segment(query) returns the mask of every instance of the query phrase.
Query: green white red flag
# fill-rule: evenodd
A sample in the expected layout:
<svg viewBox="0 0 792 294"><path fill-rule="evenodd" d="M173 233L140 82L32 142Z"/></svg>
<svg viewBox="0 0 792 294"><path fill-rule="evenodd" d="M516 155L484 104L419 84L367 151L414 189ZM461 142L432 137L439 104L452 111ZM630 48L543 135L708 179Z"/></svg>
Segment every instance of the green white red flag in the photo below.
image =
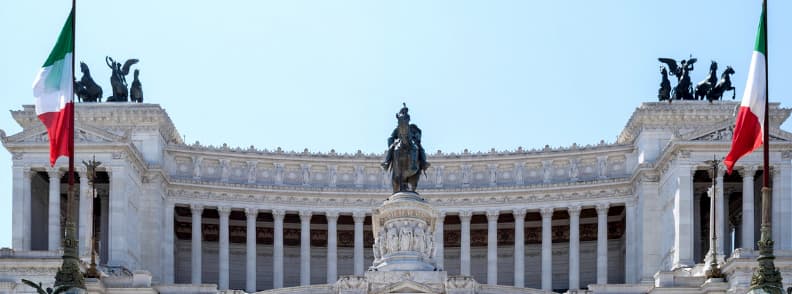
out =
<svg viewBox="0 0 792 294"><path fill-rule="evenodd" d="M767 92L766 57L767 52L766 43L766 31L765 15L766 11L763 8L752 59L748 74L747 82L735 124L731 149L724 160L725 165L729 174L732 172L734 165L740 158L752 152L763 144L763 131L768 131L764 125L764 119L766 108L766 97Z"/></svg>
<svg viewBox="0 0 792 294"><path fill-rule="evenodd" d="M35 79L33 87L36 114L47 129L50 143L50 163L53 167L59 156L72 156L73 152L74 114L74 76L73 72L74 36L73 24L74 18L73 9L63 28L53 49Z"/></svg>

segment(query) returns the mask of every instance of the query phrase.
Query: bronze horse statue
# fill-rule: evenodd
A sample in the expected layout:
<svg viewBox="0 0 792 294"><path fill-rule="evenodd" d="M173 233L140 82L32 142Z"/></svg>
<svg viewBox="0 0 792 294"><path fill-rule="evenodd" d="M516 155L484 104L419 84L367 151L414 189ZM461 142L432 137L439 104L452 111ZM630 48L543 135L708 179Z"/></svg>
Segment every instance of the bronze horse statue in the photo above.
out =
<svg viewBox="0 0 792 294"><path fill-rule="evenodd" d="M402 191L415 192L420 176L420 171L418 153L419 151L417 145L412 138L414 138L413 129L410 124L408 115L397 115L398 123L397 131L398 136L391 146L393 149L393 160L390 166L394 194Z"/></svg>
<svg viewBox="0 0 792 294"><path fill-rule="evenodd" d="M80 68L83 75L79 81L75 82L75 94L77 95L80 102L101 102L103 92L101 87L95 83L90 74L90 71L88 67L84 62L80 62Z"/></svg>
<svg viewBox="0 0 792 294"><path fill-rule="evenodd" d="M732 97L733 101L735 99L736 89L732 84L730 79L730 75L734 74L735 72L731 66L727 66L727 68L722 72L721 78L718 82L707 95L707 99L711 102L715 100L721 100L724 92L728 91L732 91L733 96Z"/></svg>
<svg viewBox="0 0 792 294"><path fill-rule="evenodd" d="M713 61L712 60L709 72L706 79L700 82L696 85L695 94L695 100L702 100L709 97L707 96L711 91L718 81L717 76L717 66L718 68L717 62Z"/></svg>
<svg viewBox="0 0 792 294"><path fill-rule="evenodd" d="M670 82L668 78L668 72L665 67L661 67L661 74L662 78L661 82L660 87L658 90L658 97L659 101L661 101L668 100L670 104L671 98L671 87Z"/></svg>

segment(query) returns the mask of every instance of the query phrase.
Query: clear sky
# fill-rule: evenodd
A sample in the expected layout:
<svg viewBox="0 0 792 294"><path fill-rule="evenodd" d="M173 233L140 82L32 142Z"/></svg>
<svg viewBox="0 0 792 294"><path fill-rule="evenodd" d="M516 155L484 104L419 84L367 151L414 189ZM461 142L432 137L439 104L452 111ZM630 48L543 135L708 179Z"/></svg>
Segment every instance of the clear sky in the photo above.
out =
<svg viewBox="0 0 792 294"><path fill-rule="evenodd" d="M528 149L614 141L633 111L641 102L655 101L660 78L658 57L686 58L691 54L699 60L692 74L693 83L704 79L710 60L735 67L733 79L739 101L743 91L761 9L760 1L735 0L591 1L369 1L313 1L291 0L255 1L78 1L76 59L87 63L107 97L111 91L105 55L118 60L137 58L146 101L164 106L186 141L205 144L292 150L382 153L402 102L409 104L412 121L422 127L427 152L445 152ZM68 14L70 1L8 1L0 3L0 128L10 135L21 131L8 112L33 102L31 86L35 75L47 57ZM790 108L792 52L792 0L769 0L769 60L771 100ZM0 247L11 246L11 163L9 153L3 149L0 153Z"/></svg>

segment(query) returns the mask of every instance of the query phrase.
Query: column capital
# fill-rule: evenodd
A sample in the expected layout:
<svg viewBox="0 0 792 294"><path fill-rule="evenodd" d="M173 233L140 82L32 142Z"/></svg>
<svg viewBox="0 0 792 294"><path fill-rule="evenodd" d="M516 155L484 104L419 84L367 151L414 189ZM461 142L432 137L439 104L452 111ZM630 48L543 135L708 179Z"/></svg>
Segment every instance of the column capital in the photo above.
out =
<svg viewBox="0 0 792 294"><path fill-rule="evenodd" d="M577 217L580 215L582 208L581 206L577 205L573 206L568 207L568 213L570 216L570 217L574 216Z"/></svg>
<svg viewBox="0 0 792 294"><path fill-rule="evenodd" d="M726 170L725 166L721 164L718 167L717 177L722 180L725 174ZM722 182L721 180L720 182Z"/></svg>
<svg viewBox="0 0 792 294"><path fill-rule="evenodd" d="M598 214L603 214L607 215L607 214L609 207L609 203L601 203L596 205L596 210Z"/></svg>
<svg viewBox="0 0 792 294"><path fill-rule="evenodd" d="M203 205L197 204L191 204L190 207L192 213L194 214L198 214L202 213L203 209L204 209Z"/></svg>
<svg viewBox="0 0 792 294"><path fill-rule="evenodd" d="M249 208L245 208L245 213L247 218L256 220L258 214L258 210L257 208L247 207Z"/></svg>
<svg viewBox="0 0 792 294"><path fill-rule="evenodd" d="M273 209L271 213L272 213L274 219L277 220L283 221L284 218L286 214L286 211L282 209Z"/></svg>
<svg viewBox="0 0 792 294"><path fill-rule="evenodd" d="M444 211L438 211L437 218L436 222L444 222L446 216L446 212Z"/></svg>
<svg viewBox="0 0 792 294"><path fill-rule="evenodd" d="M487 213L486 214L488 221L494 221L496 222L500 214L500 211L498 210L489 210L485 212Z"/></svg>
<svg viewBox="0 0 792 294"><path fill-rule="evenodd" d="M540 213L543 219L544 218L552 218L552 216L554 212L554 207L544 207L540 209Z"/></svg>
<svg viewBox="0 0 792 294"><path fill-rule="evenodd" d="M231 209L231 208L227 206L220 206L218 207L217 208L218 213L222 218L226 218L230 215Z"/></svg>
<svg viewBox="0 0 792 294"><path fill-rule="evenodd" d="M301 220L301 222L310 222L311 217L313 212L311 211L305 210L301 210L303 211L299 211L299 216Z"/></svg>
<svg viewBox="0 0 792 294"><path fill-rule="evenodd" d="M737 170L743 178L754 178L756 170L758 169L756 165L747 165L742 167L742 168Z"/></svg>
<svg viewBox="0 0 792 294"><path fill-rule="evenodd" d="M513 209L512 213L514 216L515 220L519 219L524 221L525 217L527 213L527 209L525 208L515 208L517 209Z"/></svg>
<svg viewBox="0 0 792 294"><path fill-rule="evenodd" d="M352 215L355 223L360 223L364 222L366 214L364 211L354 211Z"/></svg>
<svg viewBox="0 0 792 294"><path fill-rule="evenodd" d="M636 205L636 201L633 199L629 199L625 201L624 204L626 208L634 208Z"/></svg>
<svg viewBox="0 0 792 294"><path fill-rule="evenodd" d="M331 222L336 222L339 216L339 212L337 211L330 210L325 212L325 217L327 218L328 222L333 221Z"/></svg>
<svg viewBox="0 0 792 294"><path fill-rule="evenodd" d="M471 220L473 213L473 212L469 210L462 210L458 212L458 215L461 221L465 221L469 222Z"/></svg>
<svg viewBox="0 0 792 294"><path fill-rule="evenodd" d="M48 168L47 171L49 177L52 178L56 178L60 179L60 177L65 173L59 169L61 168L56 167L54 168Z"/></svg>

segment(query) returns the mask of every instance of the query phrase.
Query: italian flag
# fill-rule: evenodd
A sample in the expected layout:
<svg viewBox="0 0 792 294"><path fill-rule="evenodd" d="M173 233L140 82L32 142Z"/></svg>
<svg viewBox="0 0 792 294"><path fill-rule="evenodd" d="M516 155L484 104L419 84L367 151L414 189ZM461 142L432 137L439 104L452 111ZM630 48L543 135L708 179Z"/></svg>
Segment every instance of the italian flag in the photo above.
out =
<svg viewBox="0 0 792 294"><path fill-rule="evenodd" d="M33 92L35 99L35 107L36 113L47 129L50 143L50 163L53 167L59 156L69 156L73 155L74 105L73 95L74 89L73 58L74 46L74 33L73 28L74 12L73 9L63 28L54 47L46 61L36 76L33 87Z"/></svg>
<svg viewBox="0 0 792 294"><path fill-rule="evenodd" d="M767 79L766 72L766 48L766 34L765 11L763 6L762 16L760 22L750 68L748 74L747 82L735 124L731 149L724 160L728 173L730 174L736 161L743 156L750 153L763 144L763 131L766 131L763 124L766 108L765 104L767 91L766 86Z"/></svg>

